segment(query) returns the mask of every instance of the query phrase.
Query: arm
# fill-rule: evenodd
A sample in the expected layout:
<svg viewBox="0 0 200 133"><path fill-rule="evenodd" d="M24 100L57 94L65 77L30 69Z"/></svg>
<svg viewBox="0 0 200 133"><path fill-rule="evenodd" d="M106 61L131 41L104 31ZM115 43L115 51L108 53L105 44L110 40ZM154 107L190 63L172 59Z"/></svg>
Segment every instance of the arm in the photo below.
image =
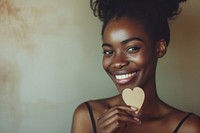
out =
<svg viewBox="0 0 200 133"><path fill-rule="evenodd" d="M74 112L72 126L71 133L92 133L92 127L90 117L87 109L84 103L83 103L79 105Z"/></svg>

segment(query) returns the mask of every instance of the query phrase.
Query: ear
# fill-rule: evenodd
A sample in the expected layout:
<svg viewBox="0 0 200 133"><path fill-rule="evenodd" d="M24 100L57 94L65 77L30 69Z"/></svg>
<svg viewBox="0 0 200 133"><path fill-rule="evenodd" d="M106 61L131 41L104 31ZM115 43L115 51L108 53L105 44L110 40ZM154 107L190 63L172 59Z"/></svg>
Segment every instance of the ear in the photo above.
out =
<svg viewBox="0 0 200 133"><path fill-rule="evenodd" d="M157 58L160 58L164 56L167 51L167 44L165 40L163 39L162 39L158 41L156 45L156 52Z"/></svg>

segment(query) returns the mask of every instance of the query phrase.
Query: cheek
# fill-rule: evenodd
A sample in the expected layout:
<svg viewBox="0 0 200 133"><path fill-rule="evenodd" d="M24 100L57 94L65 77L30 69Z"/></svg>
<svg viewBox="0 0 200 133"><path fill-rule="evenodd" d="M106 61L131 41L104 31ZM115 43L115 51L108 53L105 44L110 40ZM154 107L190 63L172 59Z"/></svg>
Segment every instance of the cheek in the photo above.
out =
<svg viewBox="0 0 200 133"><path fill-rule="evenodd" d="M141 67L145 65L147 62L148 61L145 56L140 54L141 55L133 56L135 57L129 56L129 60L134 63L137 67Z"/></svg>
<svg viewBox="0 0 200 133"><path fill-rule="evenodd" d="M152 55L153 54L150 54L146 52L141 52L143 53L139 54L138 55L133 57L129 57L129 61L130 60L136 64L138 68L139 67L146 67L144 66L149 65L153 63L154 63L154 59Z"/></svg>
<svg viewBox="0 0 200 133"><path fill-rule="evenodd" d="M108 69L110 65L110 61L104 57L103 57L102 61L102 65L105 71L108 70Z"/></svg>

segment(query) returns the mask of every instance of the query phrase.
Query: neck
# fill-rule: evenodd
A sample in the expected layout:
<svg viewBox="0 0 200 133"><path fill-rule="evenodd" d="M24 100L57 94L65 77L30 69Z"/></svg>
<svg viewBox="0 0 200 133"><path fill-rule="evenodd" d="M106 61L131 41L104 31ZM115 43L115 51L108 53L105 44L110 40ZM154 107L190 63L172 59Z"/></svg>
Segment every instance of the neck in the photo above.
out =
<svg viewBox="0 0 200 133"><path fill-rule="evenodd" d="M161 102L160 98L159 98L156 90L156 86L154 82L153 84L149 85L149 86L144 88L145 95L145 99L141 109L140 110L138 114L138 116L142 119L149 119L149 117L155 118L156 117L159 115L160 108L159 108L161 104Z"/></svg>

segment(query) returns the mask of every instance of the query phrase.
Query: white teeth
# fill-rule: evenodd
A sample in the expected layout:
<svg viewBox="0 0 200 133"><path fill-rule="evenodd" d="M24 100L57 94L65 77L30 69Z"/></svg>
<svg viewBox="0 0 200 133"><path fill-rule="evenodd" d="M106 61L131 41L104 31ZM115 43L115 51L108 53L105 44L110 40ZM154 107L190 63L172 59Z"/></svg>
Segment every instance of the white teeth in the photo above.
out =
<svg viewBox="0 0 200 133"><path fill-rule="evenodd" d="M121 79L119 80L124 79L134 76L136 73L136 72L134 73L125 74L121 75L115 75L116 79Z"/></svg>

